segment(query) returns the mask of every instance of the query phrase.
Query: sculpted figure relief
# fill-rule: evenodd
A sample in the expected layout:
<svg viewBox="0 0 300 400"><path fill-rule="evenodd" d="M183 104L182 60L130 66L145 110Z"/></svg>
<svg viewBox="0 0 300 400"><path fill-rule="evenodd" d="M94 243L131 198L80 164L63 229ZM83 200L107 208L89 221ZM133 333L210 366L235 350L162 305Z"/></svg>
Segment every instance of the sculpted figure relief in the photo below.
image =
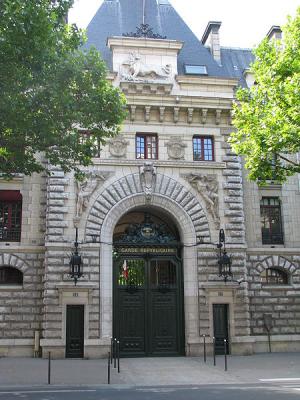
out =
<svg viewBox="0 0 300 400"><path fill-rule="evenodd" d="M86 177L83 181L76 181L77 187L77 192L76 215L76 220L80 219L84 209L87 207L91 196L99 184L101 182L105 181L111 173L104 172L92 171Z"/></svg>
<svg viewBox="0 0 300 400"><path fill-rule="evenodd" d="M215 175L207 175L195 174L191 173L191 174L185 176L186 180L196 189L203 199L205 203L207 210L211 215L218 230L220 225L219 212L218 186L218 183Z"/></svg>
<svg viewBox="0 0 300 400"><path fill-rule="evenodd" d="M141 56L135 53L129 53L129 59L123 62L122 65L123 67L124 65L127 71L122 74L122 78L129 80L136 80L139 78L143 78L147 77L151 79L166 79L170 77L172 70L171 64L166 64L165 66L149 65L145 64L141 59Z"/></svg>
<svg viewBox="0 0 300 400"><path fill-rule="evenodd" d="M127 145L128 147L129 142L124 139L121 135L119 135L114 138L108 141L109 145L109 150L110 154L114 157L125 157L126 155Z"/></svg>
<svg viewBox="0 0 300 400"><path fill-rule="evenodd" d="M140 166L140 179L141 185L146 197L146 201L150 201L155 186L156 180L156 167L154 167L152 162L145 162L143 166Z"/></svg>

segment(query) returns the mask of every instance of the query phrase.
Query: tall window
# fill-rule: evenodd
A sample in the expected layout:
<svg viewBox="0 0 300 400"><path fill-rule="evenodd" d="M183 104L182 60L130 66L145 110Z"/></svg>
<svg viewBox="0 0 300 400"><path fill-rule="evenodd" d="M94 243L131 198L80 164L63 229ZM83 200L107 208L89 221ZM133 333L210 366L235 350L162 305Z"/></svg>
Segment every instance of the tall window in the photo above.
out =
<svg viewBox="0 0 300 400"><path fill-rule="evenodd" d="M15 268L11 267L3 266L4 267L0 267L0 285L11 284L19 285L23 284L23 276L22 272Z"/></svg>
<svg viewBox="0 0 300 400"><path fill-rule="evenodd" d="M264 284L283 285L289 284L288 283L288 277L287 273L277 268L268 268L261 273L261 282Z"/></svg>
<svg viewBox="0 0 300 400"><path fill-rule="evenodd" d="M263 197L261 201L260 208L261 218L262 240L262 244L283 244L283 236L281 215L281 211L280 202L279 198L275 197Z"/></svg>
<svg viewBox="0 0 300 400"><path fill-rule="evenodd" d="M200 136L194 136L193 139L193 157L194 161L213 161L214 159L214 148L213 139L212 137Z"/></svg>
<svg viewBox="0 0 300 400"><path fill-rule="evenodd" d="M19 191L5 190L0 191L0 241L20 241L21 235L22 204L22 196Z"/></svg>
<svg viewBox="0 0 300 400"><path fill-rule="evenodd" d="M136 158L139 159L157 159L158 149L157 143L158 143L157 135L155 134L137 134L136 137Z"/></svg>

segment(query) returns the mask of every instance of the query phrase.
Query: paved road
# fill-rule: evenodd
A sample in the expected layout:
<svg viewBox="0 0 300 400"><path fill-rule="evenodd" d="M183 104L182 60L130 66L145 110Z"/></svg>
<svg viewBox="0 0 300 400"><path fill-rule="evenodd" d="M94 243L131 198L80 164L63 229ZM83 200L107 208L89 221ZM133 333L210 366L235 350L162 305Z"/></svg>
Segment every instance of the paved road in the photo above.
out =
<svg viewBox="0 0 300 400"><path fill-rule="evenodd" d="M264 382L257 384L245 384L207 385L173 386L163 386L133 387L117 385L109 388L104 386L72 387L38 387L32 388L24 387L20 387L12 389L6 389L2 388L0 391L0 400L102 400L214 400L218 399L227 400L276 400L295 399L299 400L300 388L300 381L287 380L283 381Z"/></svg>

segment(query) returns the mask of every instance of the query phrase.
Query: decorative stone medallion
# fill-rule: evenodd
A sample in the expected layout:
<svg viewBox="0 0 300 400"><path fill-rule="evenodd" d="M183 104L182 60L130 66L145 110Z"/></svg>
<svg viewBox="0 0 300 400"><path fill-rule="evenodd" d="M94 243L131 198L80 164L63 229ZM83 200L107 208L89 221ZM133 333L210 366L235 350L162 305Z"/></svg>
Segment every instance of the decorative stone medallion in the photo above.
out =
<svg viewBox="0 0 300 400"><path fill-rule="evenodd" d="M122 138L122 135L119 135L113 138L108 141L109 145L109 151L111 155L111 156L119 158L124 157L126 157L127 147L129 145L129 141L125 140L123 136Z"/></svg>
<svg viewBox="0 0 300 400"><path fill-rule="evenodd" d="M171 137L169 141L165 143L165 146L167 146L167 152L170 160L171 159L176 159L176 160L180 159L184 159L185 151L185 147L187 147L187 146L182 140L180 137Z"/></svg>

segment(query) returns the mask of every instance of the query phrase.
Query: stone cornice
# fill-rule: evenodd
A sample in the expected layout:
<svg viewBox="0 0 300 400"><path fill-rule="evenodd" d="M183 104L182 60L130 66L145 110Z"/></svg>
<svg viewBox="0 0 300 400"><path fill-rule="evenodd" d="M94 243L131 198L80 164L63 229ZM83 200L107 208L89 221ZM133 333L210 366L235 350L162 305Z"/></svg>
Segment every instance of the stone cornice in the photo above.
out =
<svg viewBox="0 0 300 400"><path fill-rule="evenodd" d="M173 86L173 84L169 82L146 82L148 81L142 82L135 82L121 81L120 83L120 87L123 92L127 95L128 94L153 94L151 95L159 94L160 96L163 94L170 94L172 90Z"/></svg>
<svg viewBox="0 0 300 400"><path fill-rule="evenodd" d="M203 169L226 169L226 163L222 162L195 161L171 160L162 161L160 160L154 161L156 160L151 160L156 167L163 167L167 168L169 167L181 169L184 168L194 169L192 168ZM114 160L94 158L93 163L95 166L98 165L120 166L136 166L138 167L144 164L144 160L139 161L135 160Z"/></svg>
<svg viewBox="0 0 300 400"><path fill-rule="evenodd" d="M12 244L6 245L6 243L1 241L0 246L0 253L44 253L45 251L45 246L37 246L25 245L19 244L21 245Z"/></svg>
<svg viewBox="0 0 300 400"><path fill-rule="evenodd" d="M116 36L107 38L107 44L108 48L113 50L114 48L121 47L139 48L158 49L169 50L178 53L182 49L184 42L175 40L161 39L139 38L123 37Z"/></svg>
<svg viewBox="0 0 300 400"><path fill-rule="evenodd" d="M290 248L276 247L258 247L256 248L247 248L247 254L252 255L264 255L268 256L273 255L279 255L283 256L288 255L286 256L295 255L299 255L300 251L299 247Z"/></svg>
<svg viewBox="0 0 300 400"><path fill-rule="evenodd" d="M22 174L16 174L11 178L13 179L8 180L2 177L0 177L0 183L6 183L10 184L23 182L24 180L24 175Z"/></svg>
<svg viewBox="0 0 300 400"><path fill-rule="evenodd" d="M107 75L106 78L110 81L114 81L116 78L118 74L115 72L110 71Z"/></svg>
<svg viewBox="0 0 300 400"><path fill-rule="evenodd" d="M231 110L233 98L219 97L209 97L199 96L195 97L191 96L166 96L165 93L159 93L159 96L153 93L149 94L142 92L144 93L126 93L127 101L127 105L144 106L149 105L158 107L162 106L169 107L174 107L187 108L192 107L196 109L204 108L213 109L224 109Z"/></svg>

